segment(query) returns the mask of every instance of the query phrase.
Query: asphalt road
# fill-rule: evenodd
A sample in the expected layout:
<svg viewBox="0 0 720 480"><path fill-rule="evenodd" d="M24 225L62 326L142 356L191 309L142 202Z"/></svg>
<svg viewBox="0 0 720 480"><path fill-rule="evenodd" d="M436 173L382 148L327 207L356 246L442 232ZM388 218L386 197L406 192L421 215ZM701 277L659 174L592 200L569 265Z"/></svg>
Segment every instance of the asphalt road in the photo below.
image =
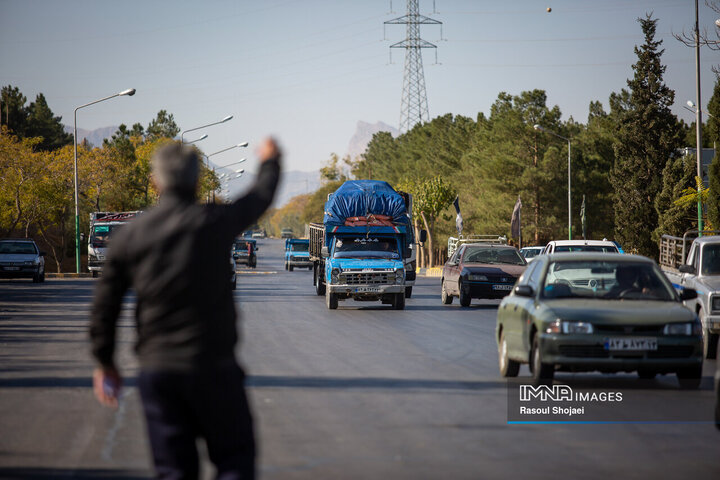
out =
<svg viewBox="0 0 720 480"><path fill-rule="evenodd" d="M242 316L243 340L237 351L249 374L248 382L260 443L259 470L263 479L486 479L516 477L547 479L667 478L720 479L720 432L708 423L569 425L507 425L507 383L499 377L494 332L497 302L475 302L469 309L440 305L438 279L422 277L404 311L394 311L375 303L341 302L338 311L327 311L323 298L315 296L309 271L284 272L281 241L261 240L256 271L241 270L236 297ZM132 349L134 337L131 298L120 325L118 361L128 381L118 411L101 408L92 398L86 327L94 279L62 280L40 284L18 281L0 281L0 478L150 478L151 468L140 404L134 382L137 371ZM716 362L706 362L701 390L680 391L673 376L664 376L641 386L634 375L558 374L558 381L569 385L637 392L643 409L662 419L668 405L712 420L712 376ZM619 412L620 419L632 420L636 410ZM212 472L206 464L205 477Z"/></svg>

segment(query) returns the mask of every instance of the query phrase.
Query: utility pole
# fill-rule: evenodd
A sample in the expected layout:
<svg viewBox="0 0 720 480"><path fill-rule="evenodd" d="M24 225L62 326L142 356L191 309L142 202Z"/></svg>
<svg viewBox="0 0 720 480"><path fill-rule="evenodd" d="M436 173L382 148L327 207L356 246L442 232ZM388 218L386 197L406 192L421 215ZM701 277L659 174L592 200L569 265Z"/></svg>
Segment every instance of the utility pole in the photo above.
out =
<svg viewBox="0 0 720 480"><path fill-rule="evenodd" d="M435 25L443 25L441 22L419 14L419 0L407 0L407 11L406 15L384 22L385 25L392 24L406 24L406 39L391 45L390 48L405 48L405 62L399 131L406 132L412 128L416 123L429 121L429 116L427 98L422 61L421 49L426 48L435 49L437 63L437 46L420 38L420 25L426 24Z"/></svg>

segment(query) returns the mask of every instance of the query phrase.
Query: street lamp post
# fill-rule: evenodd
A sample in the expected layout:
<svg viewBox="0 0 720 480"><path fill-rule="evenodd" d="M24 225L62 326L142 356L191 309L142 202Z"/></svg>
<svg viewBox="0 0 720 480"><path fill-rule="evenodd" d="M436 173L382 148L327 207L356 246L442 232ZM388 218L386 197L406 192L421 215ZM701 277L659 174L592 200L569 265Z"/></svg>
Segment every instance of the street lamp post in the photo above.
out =
<svg viewBox="0 0 720 480"><path fill-rule="evenodd" d="M208 155L204 155L208 169L210 166L209 161L209 157L216 155L235 148L243 148L248 146L249 142L243 142L223 149ZM235 163L240 163L245 161L247 159L243 158L243 159ZM213 190L213 203L215 199L215 194ZM215 172L215 168L213 165L213 173ZM209 201L209 193L208 195L208 203ZM233 165L235 164L230 164Z"/></svg>
<svg viewBox="0 0 720 480"><path fill-rule="evenodd" d="M542 132L550 134L567 141L568 145L568 214L568 239L572 241L572 221L571 198L571 139L558 134L550 130L544 128L538 124L534 124L534 129Z"/></svg>
<svg viewBox="0 0 720 480"><path fill-rule="evenodd" d="M80 257L81 253L80 242L79 205L78 167L77 156L77 110L120 96L132 96L137 92L133 87L115 94L80 106L74 109L74 127L73 131L74 143L74 190L75 224L75 245L76 267L76 273L80 274L81 262Z"/></svg>
<svg viewBox="0 0 720 480"><path fill-rule="evenodd" d="M184 134L189 132L194 131L212 126L224 123L232 119L233 117L234 116L230 115L219 121L204 125L190 129L181 132L181 144L184 144Z"/></svg>
<svg viewBox="0 0 720 480"><path fill-rule="evenodd" d="M698 0L695 0L695 23L694 32L695 48L696 78L696 105L701 105L700 63L700 46L699 25ZM697 169L697 175L702 181L702 113L699 107L696 110L696 147ZM697 205L698 213L698 236L702 237L703 227L701 189L703 184L699 182L698 187L698 201Z"/></svg>
<svg viewBox="0 0 720 480"><path fill-rule="evenodd" d="M203 140L207 138L208 136L206 133L199 138L191 141L183 142L186 145L193 144Z"/></svg>

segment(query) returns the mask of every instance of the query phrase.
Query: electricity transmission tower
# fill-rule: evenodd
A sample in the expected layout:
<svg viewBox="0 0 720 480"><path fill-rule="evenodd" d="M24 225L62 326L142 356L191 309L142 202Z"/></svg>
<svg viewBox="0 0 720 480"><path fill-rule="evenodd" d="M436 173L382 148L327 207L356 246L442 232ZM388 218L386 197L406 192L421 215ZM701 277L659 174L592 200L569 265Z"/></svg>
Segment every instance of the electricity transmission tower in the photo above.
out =
<svg viewBox="0 0 720 480"><path fill-rule="evenodd" d="M429 120L428 107L422 60L421 49L426 48L438 49L435 45L420 38L420 25L428 24L435 25L443 25L441 22L419 14L419 0L407 0L407 14L403 16L384 22L385 25L392 24L406 24L406 38L402 41L392 44L389 48L405 48L405 61L400 120L400 130L404 132L408 131L417 123ZM435 51L437 62L437 50Z"/></svg>

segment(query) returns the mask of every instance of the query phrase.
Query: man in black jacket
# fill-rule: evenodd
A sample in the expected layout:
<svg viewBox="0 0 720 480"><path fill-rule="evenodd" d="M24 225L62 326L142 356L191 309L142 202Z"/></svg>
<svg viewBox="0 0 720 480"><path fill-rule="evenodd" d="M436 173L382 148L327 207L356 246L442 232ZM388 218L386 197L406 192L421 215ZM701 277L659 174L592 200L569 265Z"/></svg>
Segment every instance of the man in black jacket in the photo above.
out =
<svg viewBox="0 0 720 480"><path fill-rule="evenodd" d="M197 437L205 438L211 461L216 465L218 478L227 479L254 478L255 447L252 422L244 388L244 375L235 358L234 349L238 339L235 308L229 280L231 247L235 237L258 219L271 203L279 179L280 153L274 141L268 138L259 148L261 167L255 184L248 194L227 205L202 205L195 202L200 161L194 151L175 142L159 149L153 158L153 180L160 193L158 205L114 233L101 277L95 291L90 329L93 356L99 364L93 375L95 396L105 405L116 406L122 380L113 360L116 325L124 294L130 287L136 292L137 352L140 365L138 381L158 478L179 479L197 478L198 472Z"/></svg>

